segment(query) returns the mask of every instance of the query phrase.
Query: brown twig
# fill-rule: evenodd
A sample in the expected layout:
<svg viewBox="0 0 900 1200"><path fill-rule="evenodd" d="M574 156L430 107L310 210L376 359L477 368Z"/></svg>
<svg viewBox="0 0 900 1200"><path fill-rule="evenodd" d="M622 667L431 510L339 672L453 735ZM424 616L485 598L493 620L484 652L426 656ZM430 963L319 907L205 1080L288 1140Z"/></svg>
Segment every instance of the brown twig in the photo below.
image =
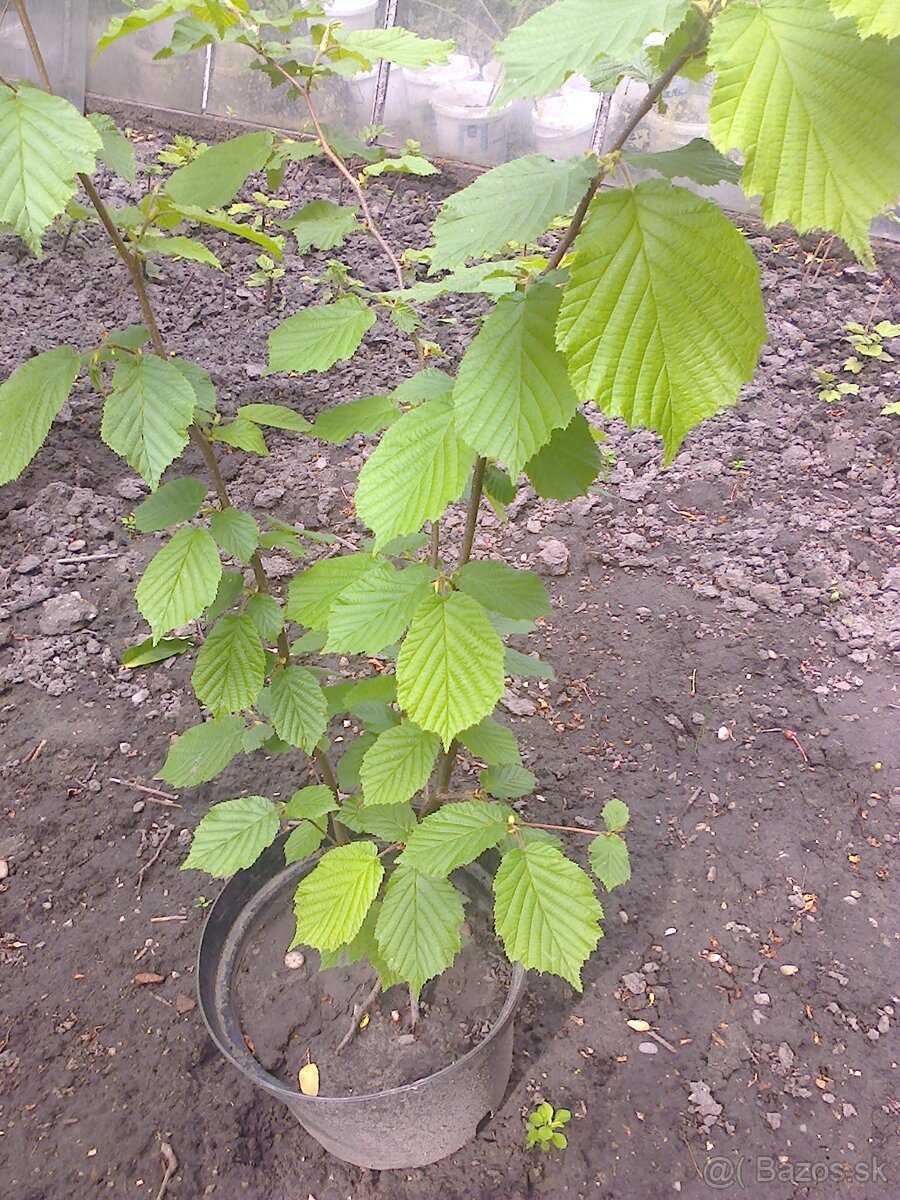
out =
<svg viewBox="0 0 900 1200"><path fill-rule="evenodd" d="M382 982L378 979L361 1005L354 1003L352 1020L347 1031L335 1049L336 1056L352 1041L358 1030L361 1019L367 1014L374 1003L381 990Z"/></svg>
<svg viewBox="0 0 900 1200"><path fill-rule="evenodd" d="M156 1196L156 1200L164 1200L168 1187L170 1181L178 1169L178 1161L170 1144L164 1141L160 1141L160 1152L163 1159L164 1167L164 1172L160 1187Z"/></svg>
<svg viewBox="0 0 900 1200"><path fill-rule="evenodd" d="M140 897L145 875L149 870L158 860L173 831L174 827L170 825L166 827L155 851L151 858L142 866L138 874L136 885L136 890L138 897Z"/></svg>
<svg viewBox="0 0 900 1200"><path fill-rule="evenodd" d="M131 788L149 796L153 800L168 807L179 808L183 807L177 802L177 797L148 786L140 784L132 780L126 780L110 776L109 782L116 785Z"/></svg>

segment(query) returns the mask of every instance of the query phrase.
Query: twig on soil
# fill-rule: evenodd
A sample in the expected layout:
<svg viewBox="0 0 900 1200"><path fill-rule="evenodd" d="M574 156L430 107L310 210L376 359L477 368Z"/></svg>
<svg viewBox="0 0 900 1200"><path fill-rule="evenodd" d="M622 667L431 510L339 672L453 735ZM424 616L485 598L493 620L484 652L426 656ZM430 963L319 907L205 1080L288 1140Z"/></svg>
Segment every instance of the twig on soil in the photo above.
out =
<svg viewBox="0 0 900 1200"><path fill-rule="evenodd" d="M47 744L47 739L42 739L23 761L27 764L35 762L40 756L43 749Z"/></svg>
<svg viewBox="0 0 900 1200"><path fill-rule="evenodd" d="M138 874L136 885L137 895L140 897L145 874L158 860L173 831L174 827L170 825L165 829L158 845L153 855L141 868Z"/></svg>
<svg viewBox="0 0 900 1200"><path fill-rule="evenodd" d="M673 1054L677 1054L677 1049L672 1044L659 1034L651 1029L646 1031L646 1035L652 1038Z"/></svg>
<svg viewBox="0 0 900 1200"><path fill-rule="evenodd" d="M97 561L102 561L116 559L120 557L120 553L98 553L82 556L66 557L57 560L58 565L79 565Z"/></svg>
<svg viewBox="0 0 900 1200"><path fill-rule="evenodd" d="M349 1028L335 1049L335 1055L339 1054L352 1040L358 1031L361 1020L368 1012L381 990L381 979L378 979L361 1005L354 1004L352 1018Z"/></svg>
<svg viewBox="0 0 900 1200"><path fill-rule="evenodd" d="M142 793L147 795L157 802L168 807L182 808L182 806L176 802L176 797L157 789L140 784L133 780L125 780L111 776L109 782L120 786L129 787Z"/></svg>
<svg viewBox="0 0 900 1200"><path fill-rule="evenodd" d="M188 914L175 914L173 915L162 915L149 918L151 923L162 923L176 921L183 922L188 920Z"/></svg>
<svg viewBox="0 0 900 1200"><path fill-rule="evenodd" d="M684 1137L682 1139L687 1149L696 1172L699 1179L703 1182L704 1177L697 1164L695 1157L688 1141Z"/></svg>
<svg viewBox="0 0 900 1200"><path fill-rule="evenodd" d="M409 991L410 1013L410 1033L415 1033L420 1016L420 1010L418 997L414 993L411 986Z"/></svg>
<svg viewBox="0 0 900 1200"><path fill-rule="evenodd" d="M164 1200L168 1187L170 1181L178 1169L178 1161L170 1144L164 1141L160 1141L160 1153L163 1159L164 1165L164 1173L160 1188L156 1196L156 1200Z"/></svg>

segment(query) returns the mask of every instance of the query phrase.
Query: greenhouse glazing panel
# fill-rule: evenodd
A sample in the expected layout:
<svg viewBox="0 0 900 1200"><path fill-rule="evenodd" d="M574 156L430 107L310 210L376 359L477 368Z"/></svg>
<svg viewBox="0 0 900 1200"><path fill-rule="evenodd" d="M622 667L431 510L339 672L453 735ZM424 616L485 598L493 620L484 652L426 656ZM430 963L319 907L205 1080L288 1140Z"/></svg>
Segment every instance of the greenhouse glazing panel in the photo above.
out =
<svg viewBox="0 0 900 1200"><path fill-rule="evenodd" d="M30 0L28 10L54 89L82 110L84 103L86 64L88 51L86 27L87 0ZM26 78L38 83L24 32L12 5L0 6L0 73L7 78Z"/></svg>

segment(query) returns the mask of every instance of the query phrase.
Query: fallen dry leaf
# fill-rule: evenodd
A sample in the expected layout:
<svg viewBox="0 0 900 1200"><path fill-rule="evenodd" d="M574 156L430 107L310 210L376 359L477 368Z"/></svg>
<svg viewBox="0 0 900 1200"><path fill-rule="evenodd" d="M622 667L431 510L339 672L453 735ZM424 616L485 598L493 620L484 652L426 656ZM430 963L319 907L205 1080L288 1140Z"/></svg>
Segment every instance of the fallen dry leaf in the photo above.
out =
<svg viewBox="0 0 900 1200"><path fill-rule="evenodd" d="M133 977L133 982L140 986L155 985L164 982L165 977L159 974L150 972L140 972Z"/></svg>
<svg viewBox="0 0 900 1200"><path fill-rule="evenodd" d="M651 1028L648 1022L644 1020L635 1020L628 1020L626 1023L628 1027L637 1032L646 1032Z"/></svg>
<svg viewBox="0 0 900 1200"><path fill-rule="evenodd" d="M319 1071L317 1065L311 1062L304 1065L299 1071L298 1080L301 1094L314 1097L319 1095Z"/></svg>
<svg viewBox="0 0 900 1200"><path fill-rule="evenodd" d="M196 1008L196 1001L190 996L180 992L176 997L175 1002L175 1008L178 1015L185 1015Z"/></svg>

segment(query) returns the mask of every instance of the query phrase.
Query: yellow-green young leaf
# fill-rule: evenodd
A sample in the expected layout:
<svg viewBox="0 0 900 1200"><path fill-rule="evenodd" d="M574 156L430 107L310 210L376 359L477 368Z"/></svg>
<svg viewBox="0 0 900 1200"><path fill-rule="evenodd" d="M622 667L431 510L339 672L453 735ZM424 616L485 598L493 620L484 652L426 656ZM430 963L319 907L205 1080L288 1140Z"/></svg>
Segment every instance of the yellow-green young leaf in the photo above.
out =
<svg viewBox="0 0 900 1200"><path fill-rule="evenodd" d="M152 489L156 488L164 471L180 454L189 441L188 430L193 418L196 401L195 392L183 373L170 362L155 355L144 355L137 359L120 361L114 372L111 391L104 405L100 436L110 448L124 458Z"/></svg>
<svg viewBox="0 0 900 1200"><path fill-rule="evenodd" d="M363 227L357 219L358 206L341 206L326 200L318 200L308 204L290 216L278 222L279 226L292 232L296 240L299 253L305 254L314 247L323 250L332 249L342 244L346 236L353 232L363 232Z"/></svg>
<svg viewBox="0 0 900 1200"><path fill-rule="evenodd" d="M557 848L544 842L532 842L504 854L494 880L496 928L510 960L542 972L556 975L570 982L577 991L582 991L581 968L602 937L600 923L603 913L589 876Z"/></svg>
<svg viewBox="0 0 900 1200"><path fill-rule="evenodd" d="M327 722L326 700L318 680L308 669L290 666L275 672L270 688L271 720L280 738L291 745L300 747L308 754L312 753L325 730Z"/></svg>
<svg viewBox="0 0 900 1200"><path fill-rule="evenodd" d="M202 723L187 730L175 740L168 752L163 766L156 777L176 787L192 787L212 780L224 770L242 749L242 740L245 726L242 717L226 716Z"/></svg>
<svg viewBox="0 0 900 1200"><path fill-rule="evenodd" d="M549 441L525 466L525 471L536 492L542 497L567 501L586 493L600 471L601 459L597 444L587 420L581 412L576 412L566 429L555 429Z"/></svg>
<svg viewBox="0 0 900 1200"><path fill-rule="evenodd" d="M246 710L254 704L263 688L266 660L259 633L252 619L246 615L229 614L220 618L207 637L198 655L191 682L198 699L216 715Z"/></svg>
<svg viewBox="0 0 900 1200"><path fill-rule="evenodd" d="M31 358L16 370L0 387L0 486L18 477L35 456L46 438L53 421L67 400L78 374L79 358L70 347L62 346Z"/></svg>
<svg viewBox="0 0 900 1200"><path fill-rule="evenodd" d="M501 724L491 717L487 717L478 724L460 734L458 739L474 757L492 766L521 763L521 758L515 737L511 730Z"/></svg>
<svg viewBox="0 0 900 1200"><path fill-rule="evenodd" d="M386 730L379 735L375 743L366 753L362 761L360 776L365 806L371 806L400 804L410 799L424 787L430 775L439 751L439 741L433 734L427 733L410 721Z"/></svg>
<svg viewBox="0 0 900 1200"><path fill-rule="evenodd" d="M336 950L356 937L377 894L384 872L375 844L365 841L336 847L326 852L311 873L303 878L296 891L294 902L296 929L293 945L304 944L326 952Z"/></svg>
<svg viewBox="0 0 900 1200"><path fill-rule="evenodd" d="M418 564L399 571L389 563L379 563L376 569L367 572L344 588L336 599L328 615L328 639L325 646L326 653L376 655L399 640L418 606L429 592L428 573Z"/></svg>
<svg viewBox="0 0 900 1200"><path fill-rule="evenodd" d="M609 891L627 882L631 877L630 859L627 845L617 833L602 833L590 843L588 849L589 859L592 869L605 888Z"/></svg>
<svg viewBox="0 0 900 1200"><path fill-rule="evenodd" d="M164 194L156 199L162 214L178 216L185 220L211 226L258 245L274 259L281 260L283 256L281 243L269 235L249 224L237 221L220 211L205 209L197 205L184 203L178 204Z"/></svg>
<svg viewBox="0 0 900 1200"><path fill-rule="evenodd" d="M455 736L490 714L504 690L503 645L480 604L468 596L455 592L445 596L432 595L423 602L416 613L397 658L397 693L399 703L413 721L427 731L439 734L446 749Z"/></svg>
<svg viewBox="0 0 900 1200"><path fill-rule="evenodd" d="M607 415L623 417L630 426L650 428L662 435L667 463L672 459L686 434L704 419L735 402L740 386L751 378L766 332L757 265L745 240L714 203L664 181L646 181L631 189L617 189L594 199L588 220L575 242L575 258L559 315L557 338L569 361L569 374L581 400L594 399Z"/></svg>
<svg viewBox="0 0 900 1200"><path fill-rule="evenodd" d="M340 822L355 832L366 833L386 842L405 844L417 824L416 814L409 803L392 804L372 807L364 807L362 796L355 796L347 799L341 806Z"/></svg>
<svg viewBox="0 0 900 1200"><path fill-rule="evenodd" d="M194 478L184 477L162 484L156 492L140 503L134 511L135 525L140 532L150 532L162 530L191 519L197 514L207 494L207 486Z"/></svg>
<svg viewBox="0 0 900 1200"><path fill-rule="evenodd" d="M501 105L521 97L541 96L558 88L570 73L590 73L591 66L600 55L626 62L640 50L648 33L655 32L669 33L680 23L688 7L688 0L603 0L602 6L597 0L557 0L514 29L496 48L496 53L504 67L504 78L496 103Z"/></svg>
<svg viewBox="0 0 900 1200"><path fill-rule="evenodd" d="M313 436L337 444L347 441L354 434L374 434L394 423L401 415L395 398L389 396L373 395L325 409L318 414L312 429Z"/></svg>
<svg viewBox="0 0 900 1200"><path fill-rule="evenodd" d="M102 147L101 135L69 102L23 82L15 90L0 82L0 224L9 224L35 254L40 256L42 235L55 218L64 212L76 189L76 174L93 174L96 157Z"/></svg>
<svg viewBox="0 0 900 1200"><path fill-rule="evenodd" d="M448 505L461 495L474 460L474 453L460 438L455 427L453 400L445 396L430 400L407 412L388 429L360 472L355 500L358 517L375 533L375 546L379 549L397 536L417 532L425 521L439 519Z"/></svg>
<svg viewBox="0 0 900 1200"><path fill-rule="evenodd" d="M150 234L143 237L140 242L140 250L145 254L156 254L198 262L221 270L222 263L217 256L202 243L185 236L167 236Z"/></svg>
<svg viewBox="0 0 900 1200"><path fill-rule="evenodd" d="M431 272L460 267L466 260L499 253L510 240L525 244L545 232L554 218L574 208L597 170L597 159L591 156L556 162L543 155L528 155L488 170L467 187L445 200L433 228L435 243Z"/></svg>
<svg viewBox="0 0 900 1200"><path fill-rule="evenodd" d="M269 360L266 373L271 374L279 371L322 372L329 370L335 363L351 358L356 351L364 335L376 321L375 315L367 305L355 296L348 296L332 303L307 308L282 322L269 336Z"/></svg>
<svg viewBox="0 0 900 1200"><path fill-rule="evenodd" d="M865 263L873 264L868 233L869 222L900 193L900 45L876 37L861 41L852 20L836 20L825 0L763 0L759 4L732 3L717 17L709 48L709 59L717 75L709 110L710 138L723 153L737 147L746 156L742 184L747 195L761 194L763 218L771 225L788 220L800 231L819 229L836 232Z"/></svg>
<svg viewBox="0 0 900 1200"><path fill-rule="evenodd" d="M431 878L421 874L411 867L400 865L394 869L387 885L375 929L377 943L388 965L401 979L409 984L413 995L418 996L424 983L451 966L461 947L460 930L464 917L462 896L449 880Z"/></svg>
<svg viewBox="0 0 900 1200"><path fill-rule="evenodd" d="M229 507L212 515L210 522L210 529L220 548L226 553L243 562L248 562L259 545L259 530L256 522L252 515L234 507Z"/></svg>
<svg viewBox="0 0 900 1200"><path fill-rule="evenodd" d="M338 30L331 36L344 49L367 60L371 66L381 59L403 67L420 69L430 65L446 63L449 55L454 48L454 42L421 37L407 29L395 26L389 29Z"/></svg>
<svg viewBox="0 0 900 1200"><path fill-rule="evenodd" d="M505 563L491 560L470 561L454 577L459 590L471 596L488 609L513 619L529 619L549 614L552 610L544 582L533 572L514 568Z"/></svg>
<svg viewBox="0 0 900 1200"><path fill-rule="evenodd" d="M269 452L261 430L256 423L239 417L228 423L215 426L212 431L211 437L214 442L221 442L243 450L263 456L268 456Z"/></svg>
<svg viewBox="0 0 900 1200"><path fill-rule="evenodd" d="M320 969L324 970L366 960L382 982L382 991L386 991L401 981L388 966L383 957L375 939L375 930L382 903L375 899L370 908L357 935L348 943L340 947L335 951L320 951Z"/></svg>
<svg viewBox="0 0 900 1200"><path fill-rule="evenodd" d="M498 766L491 766L480 774L479 781L482 791L498 799L514 799L533 794L537 785L537 778L531 771L519 764L506 764Z"/></svg>
<svg viewBox="0 0 900 1200"><path fill-rule="evenodd" d="M239 407L237 411L238 418L250 421L259 425L296 432L309 432L312 428L311 424L300 414L285 405L270 403L254 403Z"/></svg>
<svg viewBox="0 0 900 1200"><path fill-rule="evenodd" d="M285 861L287 865L300 861L309 857L317 851L325 839L327 822L323 819L317 822L305 820L290 832L284 847Z"/></svg>
<svg viewBox="0 0 900 1200"><path fill-rule="evenodd" d="M289 583L286 610L287 619L304 625L311 629L326 630L328 626L330 611L343 592L353 583L379 567L378 563L370 555L355 553L321 561L295 577Z"/></svg>
<svg viewBox="0 0 900 1200"><path fill-rule="evenodd" d="M179 656L195 644L191 638L167 638L155 643L152 638L147 638L138 645L128 648L121 653L121 663L130 669L154 664L175 657Z"/></svg>
<svg viewBox="0 0 900 1200"><path fill-rule="evenodd" d="M195 397L195 419L205 418L210 419L215 415L217 403L215 388L207 372L195 363L185 360L176 358L170 360L172 365L181 372L193 389Z"/></svg>
<svg viewBox="0 0 900 1200"><path fill-rule="evenodd" d="M165 189L176 202L204 208L221 208L228 204L250 175L263 169L272 151L273 135L267 131L244 134L209 147L196 158L176 170L169 179Z"/></svg>
<svg viewBox="0 0 900 1200"><path fill-rule="evenodd" d="M328 815L336 810L339 806L330 788L324 785L311 785L296 791L286 806L282 815L285 820L299 820L300 824L290 833L285 845L285 861L289 864L310 856L318 849L326 835L328 827Z"/></svg>
<svg viewBox="0 0 900 1200"><path fill-rule="evenodd" d="M112 18L107 28L97 41L97 54L120 39L176 14L189 10L192 6L192 0L159 0L154 4L145 6L128 15Z"/></svg>
<svg viewBox="0 0 900 1200"><path fill-rule="evenodd" d="M218 548L213 538L206 530L188 526L177 531L168 543L151 559L136 590L135 597L138 608L150 626L155 640L198 617L215 599L222 571Z"/></svg>
<svg viewBox="0 0 900 1200"><path fill-rule="evenodd" d="M436 812L422 820L410 836L399 861L431 876L444 878L457 868L473 861L489 848L497 845L507 833L507 821L512 812L506 805L494 804L483 801L465 801L445 804Z"/></svg>
<svg viewBox="0 0 900 1200"><path fill-rule="evenodd" d="M550 439L553 430L569 425L579 401L568 378L565 359L555 346L554 333L562 293L550 283L536 283L526 292L517 292L501 298L468 349L461 364L454 393L457 432L462 439L482 456L495 458L509 468L511 477L516 478L527 461Z"/></svg>
<svg viewBox="0 0 900 1200"><path fill-rule="evenodd" d="M849 17L855 20L859 34L863 38L879 36L889 40L900 37L900 0L830 0L831 11L838 17Z"/></svg>
<svg viewBox="0 0 900 1200"><path fill-rule="evenodd" d="M603 806L602 815L605 824L608 831L617 833L622 831L626 826L629 820L629 810L627 805L614 796Z"/></svg>
<svg viewBox="0 0 900 1200"><path fill-rule="evenodd" d="M227 877L252 865L266 847L274 841L279 829L278 811L272 800L259 796L251 796L227 801L213 806L195 830L190 852L181 870L199 869L217 877Z"/></svg>
<svg viewBox="0 0 900 1200"><path fill-rule="evenodd" d="M89 113L87 118L101 136L102 146L98 156L113 172L132 184L136 183L137 172L135 151L131 142L119 132L113 119L105 113Z"/></svg>

